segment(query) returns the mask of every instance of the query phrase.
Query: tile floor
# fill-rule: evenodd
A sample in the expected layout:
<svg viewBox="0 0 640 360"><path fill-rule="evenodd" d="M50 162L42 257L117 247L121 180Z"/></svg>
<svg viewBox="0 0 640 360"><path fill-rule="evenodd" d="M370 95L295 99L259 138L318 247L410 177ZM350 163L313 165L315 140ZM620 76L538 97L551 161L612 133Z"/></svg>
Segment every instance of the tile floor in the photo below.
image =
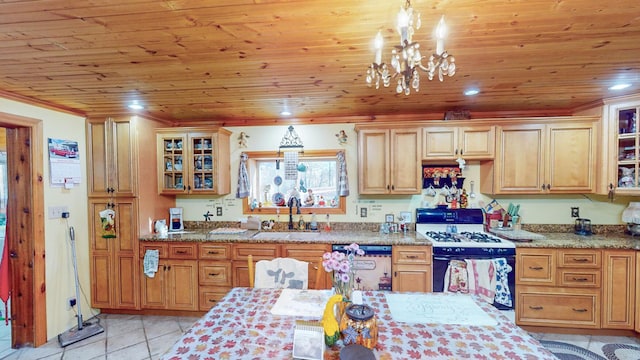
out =
<svg viewBox="0 0 640 360"><path fill-rule="evenodd" d="M6 349L10 346L0 348L0 359L15 360L57 359L108 360L146 360L159 359L161 354L168 350L198 318L194 317L152 316L102 314L98 316L101 326L106 330L104 332L62 348L59 344L56 336L44 345L37 348ZM5 337L3 334L7 331L3 330L0 333L0 346L4 346ZM0 326L4 328L4 322Z"/></svg>
<svg viewBox="0 0 640 360"><path fill-rule="evenodd" d="M150 360L159 359L161 354L168 350L198 318L192 317L150 316L128 315L102 314L98 316L105 332L86 339L63 348L58 344L57 336L41 347L12 350L7 347L8 339L5 325L0 323L0 359L16 360L57 359L65 359L137 360ZM622 343L636 345L640 345L640 339L631 337L597 336L541 333L531 333L535 338L540 339L561 341L575 344L588 349L602 356L601 348L605 343Z"/></svg>

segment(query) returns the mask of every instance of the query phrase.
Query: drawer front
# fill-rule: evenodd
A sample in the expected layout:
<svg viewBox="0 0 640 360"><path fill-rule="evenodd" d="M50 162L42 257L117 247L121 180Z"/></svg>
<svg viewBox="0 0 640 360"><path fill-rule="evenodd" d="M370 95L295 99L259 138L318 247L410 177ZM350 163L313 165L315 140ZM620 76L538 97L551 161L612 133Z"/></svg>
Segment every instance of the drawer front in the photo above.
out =
<svg viewBox="0 0 640 360"><path fill-rule="evenodd" d="M232 259L235 260L247 260L248 255L252 255L254 261L263 260L270 260L276 258L280 256L279 246L276 244L234 244L232 248L233 252Z"/></svg>
<svg viewBox="0 0 640 360"><path fill-rule="evenodd" d="M579 269L558 269L558 286L575 287L585 287L600 288L601 282L601 271L594 269L587 269L583 270Z"/></svg>
<svg viewBox="0 0 640 360"><path fill-rule="evenodd" d="M602 263L601 260L601 252L597 250L587 250L589 249L582 250L569 249L565 250L558 250L558 267L587 268L600 268Z"/></svg>
<svg viewBox="0 0 640 360"><path fill-rule="evenodd" d="M162 259L167 258L168 252L168 246L167 244L155 243L151 243L141 242L140 245L140 257L143 258L147 250L158 250L159 252L159 258Z"/></svg>
<svg viewBox="0 0 640 360"><path fill-rule="evenodd" d="M427 246L394 246L392 254L392 262L395 264L431 264L432 260L432 254L431 247Z"/></svg>
<svg viewBox="0 0 640 360"><path fill-rule="evenodd" d="M197 259L196 244L169 244L169 252L168 257L174 259Z"/></svg>
<svg viewBox="0 0 640 360"><path fill-rule="evenodd" d="M555 267L553 266L554 260L553 253L543 254L545 253L535 254L536 253L528 254L529 253L518 255L516 262L516 277L518 283L543 284L552 285L554 284Z"/></svg>
<svg viewBox="0 0 640 360"><path fill-rule="evenodd" d="M228 293L231 288L229 287L200 287L199 296L199 311L208 311L214 306Z"/></svg>
<svg viewBox="0 0 640 360"><path fill-rule="evenodd" d="M216 244L199 244L198 249L198 258L200 259L215 260L219 260L230 259L231 257L230 249L230 245Z"/></svg>
<svg viewBox="0 0 640 360"><path fill-rule="evenodd" d="M600 328L600 295L597 289L580 289L572 293L566 290L553 289L549 290L541 289L534 289L534 287L526 287L517 291L517 325L549 326L583 328Z"/></svg>
<svg viewBox="0 0 640 360"><path fill-rule="evenodd" d="M302 245L298 244L282 244L282 257L294 258L302 260L303 259L308 259L312 258L317 262L321 260L324 253L331 252L331 245L327 244L306 244Z"/></svg>
<svg viewBox="0 0 640 360"><path fill-rule="evenodd" d="M202 285L209 285L230 286L232 285L231 276L231 263L199 261L199 283Z"/></svg>

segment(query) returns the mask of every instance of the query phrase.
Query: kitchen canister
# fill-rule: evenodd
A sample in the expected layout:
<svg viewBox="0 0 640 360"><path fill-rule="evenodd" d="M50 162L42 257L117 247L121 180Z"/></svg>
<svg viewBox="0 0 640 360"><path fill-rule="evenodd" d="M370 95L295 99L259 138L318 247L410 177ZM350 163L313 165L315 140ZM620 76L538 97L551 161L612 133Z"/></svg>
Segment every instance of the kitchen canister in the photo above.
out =
<svg viewBox="0 0 640 360"><path fill-rule="evenodd" d="M377 344L378 332L377 321L373 309L367 305L355 304L351 304L347 308L340 322L340 330L344 345L355 344L361 345L370 349L374 349Z"/></svg>

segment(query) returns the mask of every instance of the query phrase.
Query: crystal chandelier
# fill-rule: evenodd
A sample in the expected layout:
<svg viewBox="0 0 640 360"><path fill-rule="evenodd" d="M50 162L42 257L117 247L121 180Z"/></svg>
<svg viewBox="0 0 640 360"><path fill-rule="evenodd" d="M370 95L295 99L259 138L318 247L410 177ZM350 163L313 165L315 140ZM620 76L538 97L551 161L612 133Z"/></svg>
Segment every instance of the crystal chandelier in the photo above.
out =
<svg viewBox="0 0 640 360"><path fill-rule="evenodd" d="M397 17L397 30L400 37L400 45L396 45L392 50L391 67L395 72L392 77L388 65L382 62L382 51L383 39L380 30L375 39L375 60L367 70L366 81L369 88L374 85L378 90L381 82L385 88L391 84L391 77L397 78L396 92L409 95L412 87L418 93L420 82L420 70L427 72L429 81L433 79L436 74L439 80L443 82L444 76L454 76L456 68L455 58L444 50L444 40L446 29L443 15L436 28L436 52L431 55L426 66L422 64L423 57L419 49L420 45L412 40L414 29L419 29L421 25L420 14L413 11L410 1L406 0L405 5L401 7Z"/></svg>

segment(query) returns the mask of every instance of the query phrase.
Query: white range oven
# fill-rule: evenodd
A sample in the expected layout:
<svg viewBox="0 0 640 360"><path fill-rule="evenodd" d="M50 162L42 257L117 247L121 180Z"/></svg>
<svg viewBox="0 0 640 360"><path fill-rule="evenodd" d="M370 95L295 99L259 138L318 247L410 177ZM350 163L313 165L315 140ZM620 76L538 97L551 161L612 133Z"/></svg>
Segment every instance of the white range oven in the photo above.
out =
<svg viewBox="0 0 640 360"><path fill-rule="evenodd" d="M417 208L416 213L416 231L424 235L432 242L433 260L433 292L444 292L446 284L451 284L451 266L459 264L464 268L475 260L492 260L492 267L494 271L500 270L501 280L496 285L496 299L492 304L498 309L513 309L515 305L515 243L502 239L484 231L484 214L482 209ZM446 290L451 291L451 286Z"/></svg>

